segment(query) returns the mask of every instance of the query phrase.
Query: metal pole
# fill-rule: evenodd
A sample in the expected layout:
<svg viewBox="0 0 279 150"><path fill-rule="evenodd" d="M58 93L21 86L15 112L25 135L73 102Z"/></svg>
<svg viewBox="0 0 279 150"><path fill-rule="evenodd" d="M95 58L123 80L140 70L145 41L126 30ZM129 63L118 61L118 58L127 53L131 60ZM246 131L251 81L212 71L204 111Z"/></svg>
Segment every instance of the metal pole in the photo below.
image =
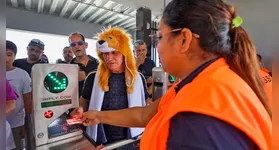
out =
<svg viewBox="0 0 279 150"><path fill-rule="evenodd" d="M105 145L103 149L101 150L110 150L122 147L129 144L137 141L141 139L142 136L140 136L135 140L130 139L124 140L122 140L111 144Z"/></svg>
<svg viewBox="0 0 279 150"><path fill-rule="evenodd" d="M25 119L25 126L24 124L25 130L25 149L28 150L36 150L35 145L34 131L33 128L34 128L32 120L32 115L30 115L26 114Z"/></svg>

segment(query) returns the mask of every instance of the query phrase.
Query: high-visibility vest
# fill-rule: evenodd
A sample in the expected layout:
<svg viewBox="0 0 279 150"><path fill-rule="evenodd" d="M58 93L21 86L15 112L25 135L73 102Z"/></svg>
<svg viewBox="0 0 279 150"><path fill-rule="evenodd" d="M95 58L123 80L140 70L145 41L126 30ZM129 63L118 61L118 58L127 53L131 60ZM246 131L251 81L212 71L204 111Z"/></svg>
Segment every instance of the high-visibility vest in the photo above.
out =
<svg viewBox="0 0 279 150"><path fill-rule="evenodd" d="M177 94L174 87L169 89L160 101L157 114L153 117L146 127L141 140L140 147L141 150L165 150L167 145L167 140L169 135L170 119L180 112L193 112L206 115L211 116L224 121L234 126L245 134L262 150L272 150L272 122L266 110L256 95L250 87L244 80L231 70L223 57L221 58L211 64L201 72L189 83L182 87Z"/></svg>

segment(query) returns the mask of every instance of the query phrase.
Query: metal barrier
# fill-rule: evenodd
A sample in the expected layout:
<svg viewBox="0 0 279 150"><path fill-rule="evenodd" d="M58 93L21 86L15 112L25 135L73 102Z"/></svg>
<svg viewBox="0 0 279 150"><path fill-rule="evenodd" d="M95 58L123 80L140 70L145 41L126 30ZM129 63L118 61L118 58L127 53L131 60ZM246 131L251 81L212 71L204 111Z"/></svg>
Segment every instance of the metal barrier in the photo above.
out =
<svg viewBox="0 0 279 150"><path fill-rule="evenodd" d="M65 112L71 108L75 108L79 106L77 91L77 85L78 81L76 75L78 71L78 67L77 66L62 64L58 65L46 64L37 64L32 68L33 106L33 115L26 115L25 120L26 137L25 142L26 150L93 150L97 145L82 129L79 125L70 125L65 121L70 118ZM141 137L140 135L136 140L131 139L123 140L106 145L103 149L106 150L120 148L126 145L139 141Z"/></svg>
<svg viewBox="0 0 279 150"><path fill-rule="evenodd" d="M142 136L141 135L135 140L130 139L124 140L123 140L113 143L103 146L105 147L101 149L104 150L110 150L114 149L119 148L132 143L140 140Z"/></svg>
<svg viewBox="0 0 279 150"><path fill-rule="evenodd" d="M25 126L24 124L25 130L25 149L28 150L36 150L34 133L33 127L35 127L31 124L33 123L32 119L32 115L30 115L26 114L25 119Z"/></svg>
<svg viewBox="0 0 279 150"><path fill-rule="evenodd" d="M164 72L162 68L160 67L156 67L152 69L152 83L153 87L152 92L152 100L154 101L160 98L164 95L167 90L168 76L168 74Z"/></svg>

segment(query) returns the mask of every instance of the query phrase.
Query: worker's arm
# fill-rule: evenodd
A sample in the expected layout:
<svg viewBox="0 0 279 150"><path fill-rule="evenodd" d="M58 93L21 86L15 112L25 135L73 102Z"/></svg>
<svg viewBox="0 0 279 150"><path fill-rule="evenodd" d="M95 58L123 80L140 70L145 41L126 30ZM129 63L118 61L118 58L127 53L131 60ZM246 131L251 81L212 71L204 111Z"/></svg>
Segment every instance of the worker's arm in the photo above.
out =
<svg viewBox="0 0 279 150"><path fill-rule="evenodd" d="M84 120L84 125L88 126L89 125L94 125L99 123L108 124L116 126L127 127L145 127L155 114L156 114L160 100L158 100L153 103L147 106L143 107L134 107L120 110L108 111L96 111L92 110L84 113L82 117L83 122Z"/></svg>
<svg viewBox="0 0 279 150"><path fill-rule="evenodd" d="M11 113L15 108L16 101L14 100L10 100L6 101L6 116L10 115Z"/></svg>

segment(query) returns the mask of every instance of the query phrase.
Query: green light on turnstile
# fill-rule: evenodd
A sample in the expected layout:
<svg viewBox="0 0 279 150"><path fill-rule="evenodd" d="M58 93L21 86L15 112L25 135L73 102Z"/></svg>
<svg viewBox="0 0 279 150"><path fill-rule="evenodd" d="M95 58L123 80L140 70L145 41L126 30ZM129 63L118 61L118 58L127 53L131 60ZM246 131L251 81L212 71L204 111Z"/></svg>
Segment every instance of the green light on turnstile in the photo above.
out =
<svg viewBox="0 0 279 150"><path fill-rule="evenodd" d="M52 93L58 93L62 92L67 88L68 84L68 79L65 74L64 74L60 72L52 72L48 74L47 75L44 80L44 84L47 90Z"/></svg>
<svg viewBox="0 0 279 150"><path fill-rule="evenodd" d="M172 83L174 83L176 81L176 77L171 75L169 75L168 79L169 77L169 82Z"/></svg>

